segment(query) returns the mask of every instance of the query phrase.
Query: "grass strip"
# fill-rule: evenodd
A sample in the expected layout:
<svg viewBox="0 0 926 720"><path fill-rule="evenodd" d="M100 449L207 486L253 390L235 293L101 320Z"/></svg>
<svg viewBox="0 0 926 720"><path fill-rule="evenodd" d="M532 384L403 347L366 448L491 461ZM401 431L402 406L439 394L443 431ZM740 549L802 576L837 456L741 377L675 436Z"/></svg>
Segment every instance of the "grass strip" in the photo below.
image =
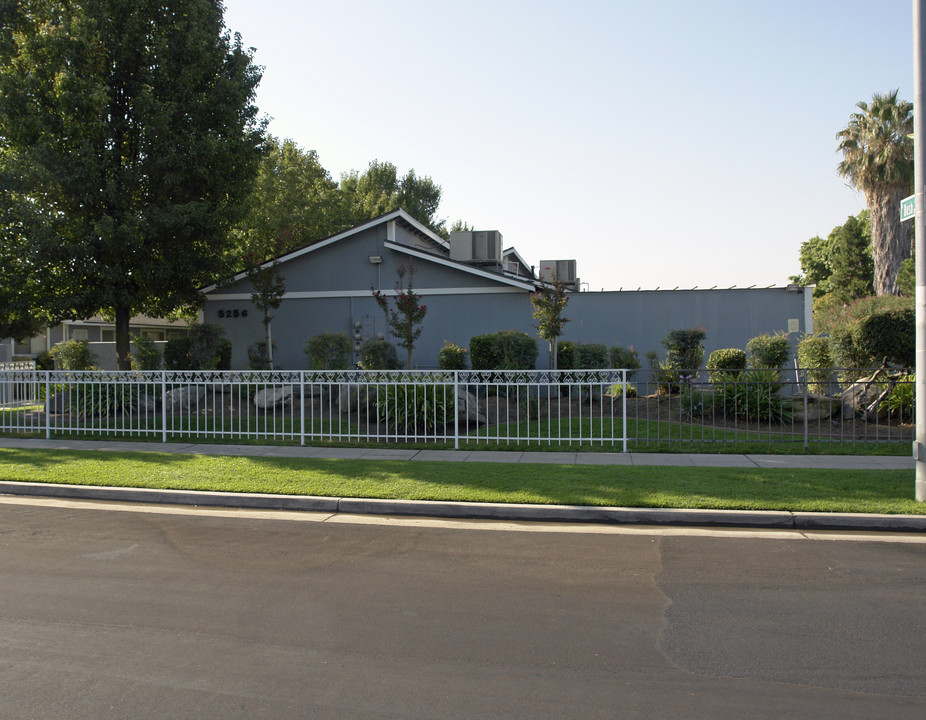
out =
<svg viewBox="0 0 926 720"><path fill-rule="evenodd" d="M915 502L913 472L901 470L766 469L549 465L300 458L229 457L147 452L0 449L0 480L146 488L398 499L671 508L773 510L905 514L926 514L926 504Z"/></svg>

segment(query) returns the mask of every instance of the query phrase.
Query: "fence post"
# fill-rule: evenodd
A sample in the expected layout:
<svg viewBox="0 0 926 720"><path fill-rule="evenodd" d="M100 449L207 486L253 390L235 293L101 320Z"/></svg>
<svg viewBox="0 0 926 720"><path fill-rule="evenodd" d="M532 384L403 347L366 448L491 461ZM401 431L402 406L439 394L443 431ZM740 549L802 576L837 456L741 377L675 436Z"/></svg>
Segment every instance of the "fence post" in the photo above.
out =
<svg viewBox="0 0 926 720"><path fill-rule="evenodd" d="M46 439L50 439L50 426L51 406L50 383L50 371L46 370L44 371L45 377L45 399L46 403L45 422L45 435Z"/></svg>
<svg viewBox="0 0 926 720"><path fill-rule="evenodd" d="M305 446L305 372L304 370L300 372L300 445Z"/></svg>
<svg viewBox="0 0 926 720"><path fill-rule="evenodd" d="M454 413L454 449L459 450L459 421L460 409L459 404L461 401L458 382L459 382L459 370L454 370L453 373ZM464 407L468 398L463 398Z"/></svg>
<svg viewBox="0 0 926 720"><path fill-rule="evenodd" d="M161 370L161 403L162 411L161 409L162 429L162 442L167 443L167 416L166 385L166 370Z"/></svg>
<svg viewBox="0 0 926 720"><path fill-rule="evenodd" d="M623 439L623 447L622 452L626 453L628 450L628 445L627 402L627 394L628 390L627 385L627 369L622 369L622 424L623 429L622 433Z"/></svg>

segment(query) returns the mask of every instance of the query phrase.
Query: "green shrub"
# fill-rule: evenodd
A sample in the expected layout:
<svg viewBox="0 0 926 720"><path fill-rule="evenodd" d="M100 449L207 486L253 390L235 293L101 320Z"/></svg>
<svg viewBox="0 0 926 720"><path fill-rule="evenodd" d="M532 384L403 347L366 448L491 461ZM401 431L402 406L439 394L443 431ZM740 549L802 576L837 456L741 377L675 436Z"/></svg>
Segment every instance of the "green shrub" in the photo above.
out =
<svg viewBox="0 0 926 720"><path fill-rule="evenodd" d="M700 368L704 353L703 344L706 334L704 330L698 328L694 329L672 330L661 342L666 349L664 368L679 371L683 374L694 375Z"/></svg>
<svg viewBox="0 0 926 720"><path fill-rule="evenodd" d="M598 369L607 368L609 363L608 350L604 344L592 343L582 343L577 346L578 361L578 365L576 369Z"/></svg>
<svg viewBox="0 0 926 720"><path fill-rule="evenodd" d="M365 370L389 370L398 369L399 365L397 357L396 347L391 343L384 339L373 339L366 342L361 346L360 355L360 365Z"/></svg>
<svg viewBox="0 0 926 720"><path fill-rule="evenodd" d="M438 367L443 370L461 370L466 369L468 350L446 340L439 353L438 362Z"/></svg>
<svg viewBox="0 0 926 720"><path fill-rule="evenodd" d="M609 352L610 366L617 369L634 370L641 367L638 352L631 346L628 348L624 348L618 345L614 345ZM635 373L629 371L626 376L629 378Z"/></svg>
<svg viewBox="0 0 926 720"><path fill-rule="evenodd" d="M737 348L726 348L713 351L709 356L706 365L711 382L717 383L736 380L747 365L747 356L745 351Z"/></svg>
<svg viewBox="0 0 926 720"><path fill-rule="evenodd" d="M95 369L97 357L90 349L88 340L69 340L56 345L51 349L50 354L59 369L77 371Z"/></svg>
<svg viewBox="0 0 926 720"><path fill-rule="evenodd" d="M473 370L511 370L534 369L538 352L536 339L522 332L509 330L471 337L470 343L470 357Z"/></svg>
<svg viewBox="0 0 926 720"><path fill-rule="evenodd" d="M911 373L906 375L901 376L898 381L891 390L887 400L890 413L895 417L903 422L912 422L914 417L915 383L916 377L915 373Z"/></svg>
<svg viewBox="0 0 926 720"><path fill-rule="evenodd" d="M133 370L148 371L160 370L162 359L162 352L157 346L154 340L149 337L139 336L132 339L132 345L134 345L134 351L131 355L131 366Z"/></svg>
<svg viewBox="0 0 926 720"><path fill-rule="evenodd" d="M877 313L892 310L914 309L914 302L912 298L889 295L859 298L850 304L840 303L833 303L823 307L818 311L817 303L814 304L814 327L817 332L826 333L831 333L838 327L851 324Z"/></svg>
<svg viewBox="0 0 926 720"><path fill-rule="evenodd" d="M348 359L352 349L351 342L347 334L343 332L336 333L330 332L325 332L311 337L305 347L304 351L311 369L320 370L340 370L348 368Z"/></svg>
<svg viewBox="0 0 926 720"><path fill-rule="evenodd" d="M786 333L776 333L774 334L765 334L754 337L747 342L748 363L751 368L765 368L778 369L788 360L791 354L790 342Z"/></svg>
<svg viewBox="0 0 926 720"><path fill-rule="evenodd" d="M624 393L624 385L620 383L609 386L605 393L606 396L615 399L622 397ZM637 389L635 385L628 383L626 385L626 398L633 398L637 397Z"/></svg>
<svg viewBox="0 0 926 720"><path fill-rule="evenodd" d="M377 418L398 430L431 430L436 427L453 422L455 403L453 385L428 385L424 384L404 385L389 385L379 386L375 409Z"/></svg>
<svg viewBox="0 0 926 720"><path fill-rule="evenodd" d="M830 338L819 334L805 335L799 340L797 350L799 366L805 370L811 392L820 393L825 393L831 379L834 365L832 356L830 352Z"/></svg>
<svg viewBox="0 0 926 720"><path fill-rule="evenodd" d="M721 385L713 393L709 400L706 392L699 397L692 395L688 402L691 407L699 401L701 405L699 412L705 415L710 412L716 415L722 412L725 417L757 422L788 423L793 418L789 402L781 397L781 388L780 375L778 369L748 369L741 374L737 381Z"/></svg>
<svg viewBox="0 0 926 720"><path fill-rule="evenodd" d="M55 365L54 359L49 351L41 351L36 356L35 362L37 370L55 370Z"/></svg>
<svg viewBox="0 0 926 720"><path fill-rule="evenodd" d="M163 362L165 369L172 370L229 370L231 366L232 345L224 336L224 331L220 326L209 324L196 324L190 326L187 336L169 340L164 347Z"/></svg>
<svg viewBox="0 0 926 720"><path fill-rule="evenodd" d="M577 345L575 342L566 340L558 343L557 354L557 370L572 370L577 368Z"/></svg>
<svg viewBox="0 0 926 720"><path fill-rule="evenodd" d="M608 351L605 345L596 343L576 343L572 341L564 341L559 344L557 368L561 370L599 369L609 367L609 360Z"/></svg>
<svg viewBox="0 0 926 720"><path fill-rule="evenodd" d="M871 363L871 358L863 353L857 341L858 327L857 323L835 327L830 333L829 343L831 356L836 367L841 369L840 380L844 382L854 381L866 374L858 368L867 368Z"/></svg>
<svg viewBox="0 0 926 720"><path fill-rule="evenodd" d="M265 339L252 344L248 348L248 369L257 371L266 369L269 363L269 359L267 356L267 345ZM273 340L272 345L274 352L274 356L276 353L276 344Z"/></svg>
<svg viewBox="0 0 926 720"><path fill-rule="evenodd" d="M853 338L860 355L869 359L869 365L880 365L885 359L890 363L909 368L915 366L915 309L901 309L881 311L859 321Z"/></svg>

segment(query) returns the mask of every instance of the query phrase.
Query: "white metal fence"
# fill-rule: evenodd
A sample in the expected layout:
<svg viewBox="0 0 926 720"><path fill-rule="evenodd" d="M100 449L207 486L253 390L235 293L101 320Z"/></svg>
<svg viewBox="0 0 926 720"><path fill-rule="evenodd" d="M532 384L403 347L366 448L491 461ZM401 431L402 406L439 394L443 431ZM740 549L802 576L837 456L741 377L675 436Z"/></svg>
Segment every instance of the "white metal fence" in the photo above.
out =
<svg viewBox="0 0 926 720"><path fill-rule="evenodd" d="M788 443L795 451L836 443L901 443L913 439L913 376L900 371L842 371L826 375L802 371L750 371L716 374L604 369L565 371L64 371L0 370L0 433L50 437L117 437L143 439L229 442L342 443L436 443L455 448L485 446L507 447L552 446L642 451L682 448L688 451L734 449L744 446Z"/></svg>

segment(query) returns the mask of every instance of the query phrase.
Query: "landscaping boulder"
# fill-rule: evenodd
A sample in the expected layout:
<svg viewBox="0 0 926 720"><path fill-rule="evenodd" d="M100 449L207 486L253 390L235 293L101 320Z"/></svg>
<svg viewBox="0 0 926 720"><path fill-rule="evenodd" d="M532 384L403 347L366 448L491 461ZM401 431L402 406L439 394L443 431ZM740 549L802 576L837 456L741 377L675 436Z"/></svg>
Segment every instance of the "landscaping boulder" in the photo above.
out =
<svg viewBox="0 0 926 720"><path fill-rule="evenodd" d="M167 392L165 397L167 406L170 410L190 411L193 406L201 402L205 396L205 388L202 386L192 385L176 388Z"/></svg>
<svg viewBox="0 0 926 720"><path fill-rule="evenodd" d="M338 388L338 406L341 413L351 412L356 413L360 409L365 409L369 391L369 387L365 385L351 384L341 384L337 386Z"/></svg>
<svg viewBox="0 0 926 720"><path fill-rule="evenodd" d="M807 405L806 418L809 422L813 422L821 420L830 420L841 408L841 403L839 399L825 395L807 394ZM804 405L802 396L794 396L792 406L793 418L795 422L802 422L805 418Z"/></svg>
<svg viewBox="0 0 926 720"><path fill-rule="evenodd" d="M256 408L260 410L268 410L275 407L282 407L292 403L293 395L293 388L290 384L286 386L269 388L261 390L256 393L253 401Z"/></svg>
<svg viewBox="0 0 926 720"><path fill-rule="evenodd" d="M456 403L457 411L460 418L477 423L485 424L487 421L487 417L479 412L478 400L474 394L468 391L463 387L457 387Z"/></svg>

